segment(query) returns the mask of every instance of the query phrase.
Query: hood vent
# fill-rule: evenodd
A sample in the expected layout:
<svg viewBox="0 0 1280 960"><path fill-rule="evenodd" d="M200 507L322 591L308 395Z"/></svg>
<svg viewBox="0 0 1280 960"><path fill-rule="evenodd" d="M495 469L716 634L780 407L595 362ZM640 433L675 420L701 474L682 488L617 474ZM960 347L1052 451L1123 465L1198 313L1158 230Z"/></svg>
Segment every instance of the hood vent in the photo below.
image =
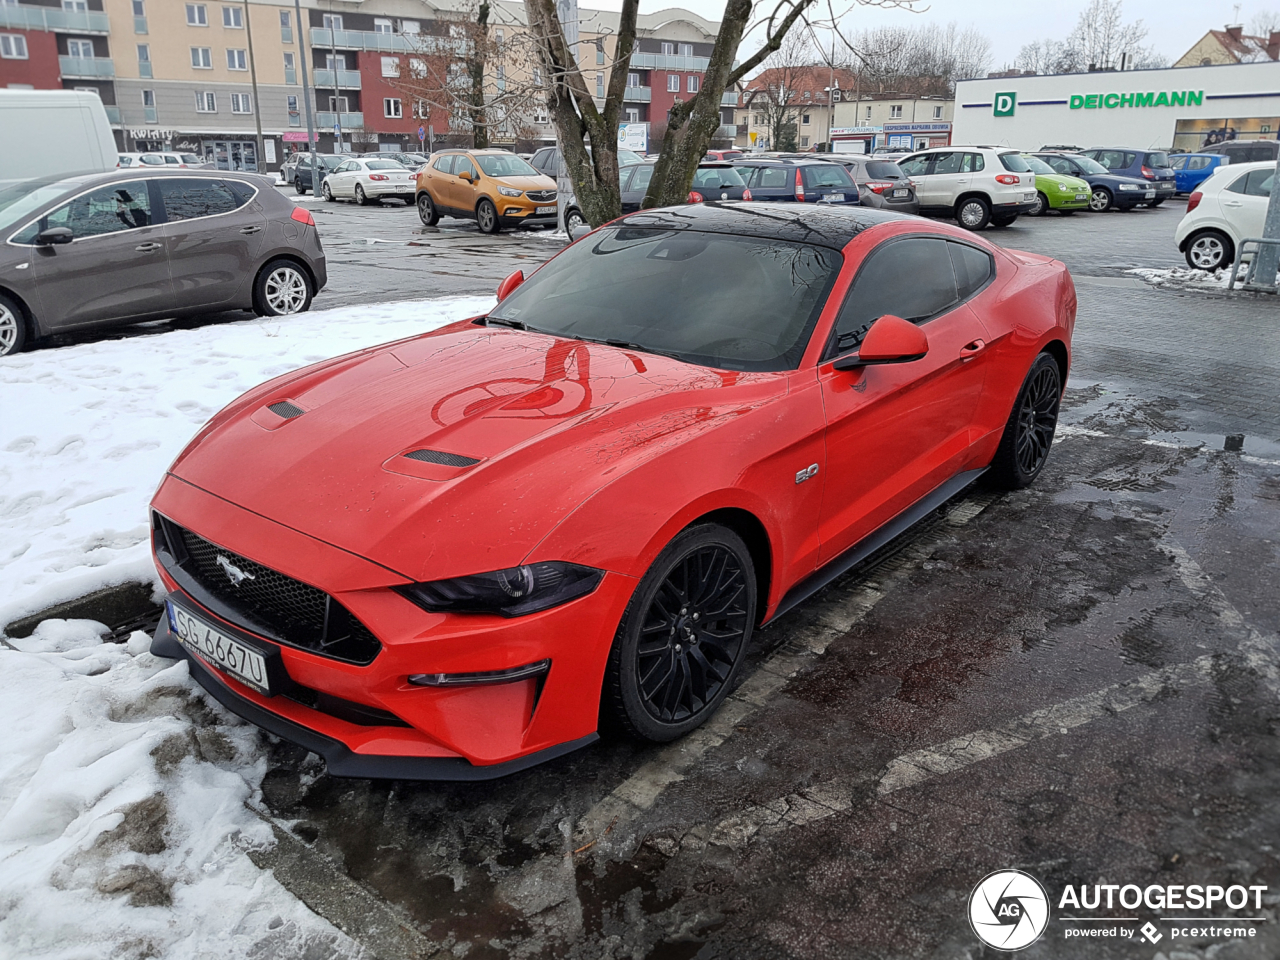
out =
<svg viewBox="0 0 1280 960"><path fill-rule="evenodd" d="M268 405L267 409L279 416L286 419L291 419L303 415L306 411L285 399Z"/></svg>
<svg viewBox="0 0 1280 960"><path fill-rule="evenodd" d="M456 454L432 450L421 449L404 454L406 458L419 461L457 468L468 467L480 462L479 459Z"/></svg>

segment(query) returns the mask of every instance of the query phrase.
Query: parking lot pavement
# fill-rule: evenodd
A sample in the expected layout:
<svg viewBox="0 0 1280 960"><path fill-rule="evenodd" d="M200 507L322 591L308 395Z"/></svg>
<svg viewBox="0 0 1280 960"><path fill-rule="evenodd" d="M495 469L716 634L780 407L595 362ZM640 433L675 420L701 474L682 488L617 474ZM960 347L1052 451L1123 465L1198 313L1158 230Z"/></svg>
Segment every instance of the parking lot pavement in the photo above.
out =
<svg viewBox="0 0 1280 960"><path fill-rule="evenodd" d="M987 235L1006 245L1061 256L1075 271L1081 304L1063 426L1047 469L1034 488L1000 497L975 488L823 593L759 634L741 685L707 727L665 748L607 742L499 782L466 785L333 780L297 748L275 742L263 796L284 842L271 856L281 882L377 955L602 958L988 958L968 926L966 899L987 872L1012 866L1032 872L1055 894L1069 884L1267 886L1258 908L1231 912L1244 934L1177 935L1172 918L1223 913L1150 909L1052 912L1048 932L1023 957L1259 960L1280 956L1280 861L1277 634L1280 629L1280 432L1275 405L1280 359L1275 300L1159 291L1124 277L1128 267L1177 264L1171 238L1181 204L1153 211L1023 221ZM1106 928L1129 931L1128 938L1072 939L1065 915L1137 918ZM401 920L394 943L342 894L350 886ZM1243 451L1226 451L1226 434L1244 434ZM1150 920L1158 946L1138 932Z"/></svg>

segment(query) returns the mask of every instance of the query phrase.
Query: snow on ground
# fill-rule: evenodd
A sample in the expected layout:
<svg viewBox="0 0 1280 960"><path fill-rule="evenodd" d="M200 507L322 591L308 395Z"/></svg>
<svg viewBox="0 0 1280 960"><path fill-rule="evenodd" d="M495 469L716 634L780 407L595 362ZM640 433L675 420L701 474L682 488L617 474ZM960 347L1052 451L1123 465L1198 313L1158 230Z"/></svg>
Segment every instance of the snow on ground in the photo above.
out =
<svg viewBox="0 0 1280 960"><path fill-rule="evenodd" d="M245 805L260 802L260 784L266 768L257 732L205 697L189 677L186 664L151 657L148 636L138 631L124 644L101 642L107 628L91 621L45 620L32 637L0 647L2 749L0 753L0 957L29 960L269 958L332 960L363 957L362 948L315 914L251 861L246 851L275 843L270 828Z"/></svg>
<svg viewBox="0 0 1280 960"><path fill-rule="evenodd" d="M1135 268L1124 271L1154 286L1213 292L1227 290L1230 277L1230 267L1222 268L1212 272L1194 269L1189 267L1179 267L1167 269ZM1243 280L1245 270L1243 264L1237 283Z"/></svg>
<svg viewBox="0 0 1280 960"><path fill-rule="evenodd" d="M147 505L166 468L206 420L242 392L267 379L315 361L422 332L488 310L493 299L472 297L400 302L318 311L290 318L253 319L181 331L40 350L0 359L0 606L0 625L107 585L156 579L149 553Z"/></svg>

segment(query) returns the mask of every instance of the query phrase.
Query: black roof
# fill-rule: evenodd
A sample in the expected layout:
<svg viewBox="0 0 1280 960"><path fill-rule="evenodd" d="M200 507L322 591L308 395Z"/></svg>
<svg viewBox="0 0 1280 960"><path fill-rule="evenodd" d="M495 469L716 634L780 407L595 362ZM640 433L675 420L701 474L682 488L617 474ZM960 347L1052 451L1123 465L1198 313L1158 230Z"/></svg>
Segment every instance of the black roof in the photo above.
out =
<svg viewBox="0 0 1280 960"><path fill-rule="evenodd" d="M882 223L910 219L904 215L883 210L851 205L750 202L731 202L704 203L639 211L614 222L619 225L670 230L688 230L759 237L784 241L816 244L841 249L863 230Z"/></svg>

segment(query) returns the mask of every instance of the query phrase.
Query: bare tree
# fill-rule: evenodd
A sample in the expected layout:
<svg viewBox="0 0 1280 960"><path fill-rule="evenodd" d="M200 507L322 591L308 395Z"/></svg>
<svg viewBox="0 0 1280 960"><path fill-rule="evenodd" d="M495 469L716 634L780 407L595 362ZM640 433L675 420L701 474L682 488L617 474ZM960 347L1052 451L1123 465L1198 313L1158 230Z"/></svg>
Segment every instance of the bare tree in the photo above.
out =
<svg viewBox="0 0 1280 960"><path fill-rule="evenodd" d="M752 82L744 96L744 106L763 117L769 133L771 149L783 151L797 150L797 107L801 94L801 83L810 73L815 54L809 34L793 30L785 37L780 48L764 61L765 70Z"/></svg>
<svg viewBox="0 0 1280 960"><path fill-rule="evenodd" d="M1280 30L1280 12L1272 10L1263 10L1255 13L1249 23L1248 32L1265 40L1269 38L1271 33Z"/></svg>
<svg viewBox="0 0 1280 960"><path fill-rule="evenodd" d="M925 96L946 96L953 92L955 81L983 75L990 61L990 42L973 28L962 28L952 23L945 26L934 24L911 26L881 27L863 31L852 39L851 45L860 63L848 62L849 68L859 71L874 89L879 91Z"/></svg>
<svg viewBox="0 0 1280 960"><path fill-rule="evenodd" d="M1121 0L1093 0L1079 15L1076 26L1064 41L1048 39L1023 45L1014 61L1015 68L1051 74L1117 69L1123 65L1126 69L1167 66L1167 60L1141 42L1147 37L1147 30L1140 19L1127 24L1123 21Z"/></svg>

